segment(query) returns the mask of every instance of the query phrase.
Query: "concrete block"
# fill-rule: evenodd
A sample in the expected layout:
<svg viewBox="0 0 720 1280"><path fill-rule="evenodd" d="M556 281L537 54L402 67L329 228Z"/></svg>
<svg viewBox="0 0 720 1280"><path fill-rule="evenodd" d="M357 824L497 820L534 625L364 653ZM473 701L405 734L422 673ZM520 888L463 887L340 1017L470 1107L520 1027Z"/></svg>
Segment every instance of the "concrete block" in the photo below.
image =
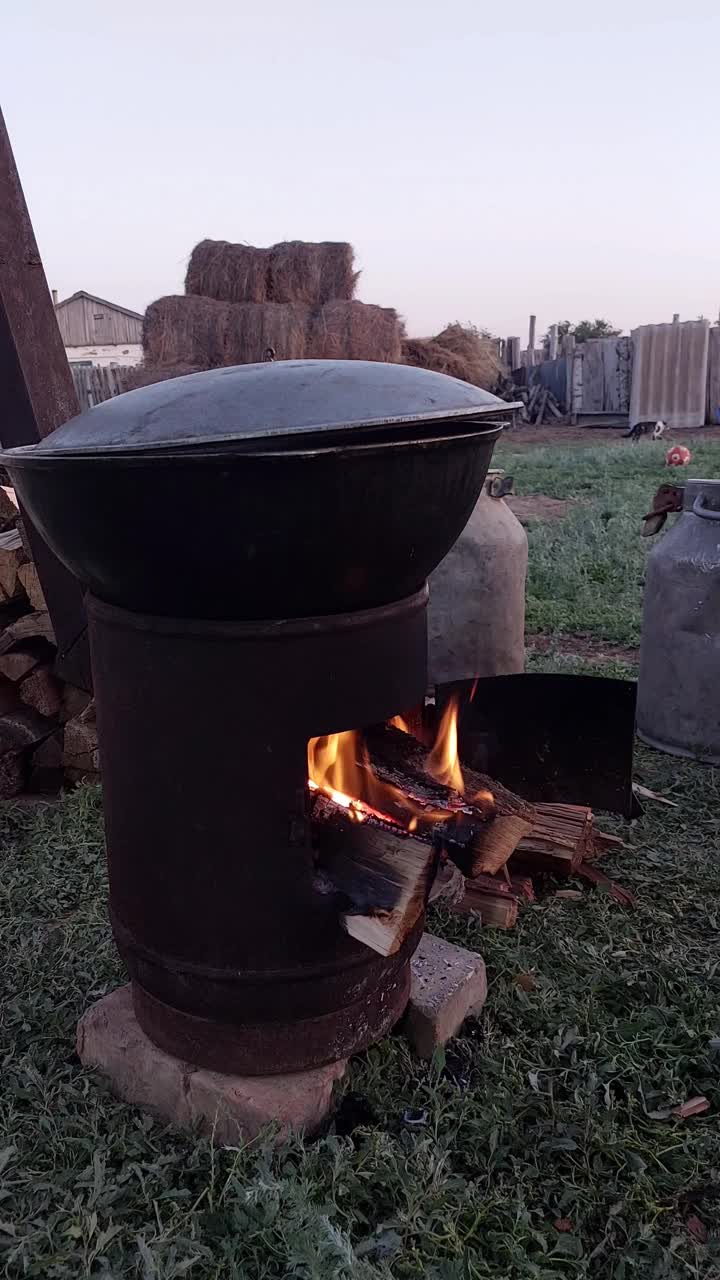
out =
<svg viewBox="0 0 720 1280"><path fill-rule="evenodd" d="M291 1130L310 1134L318 1130L332 1109L333 1084L343 1076L347 1063L343 1061L300 1073L262 1077L245 1077L208 1071L175 1058L156 1047L141 1029L134 1013L130 984L112 992L87 1010L78 1024L77 1051L84 1066L98 1068L107 1078L114 1093L124 1101L151 1111L180 1128L197 1130L210 1135L221 1145L235 1145L253 1138L266 1126L273 1125L277 1143L285 1139Z"/></svg>
<svg viewBox="0 0 720 1280"><path fill-rule="evenodd" d="M487 981L484 961L480 955L445 941L426 932L411 962L411 993L403 1027L404 1032L417 1054L423 1058L430 1058L435 1050L456 1035L466 1017L479 1013L487 996Z"/></svg>

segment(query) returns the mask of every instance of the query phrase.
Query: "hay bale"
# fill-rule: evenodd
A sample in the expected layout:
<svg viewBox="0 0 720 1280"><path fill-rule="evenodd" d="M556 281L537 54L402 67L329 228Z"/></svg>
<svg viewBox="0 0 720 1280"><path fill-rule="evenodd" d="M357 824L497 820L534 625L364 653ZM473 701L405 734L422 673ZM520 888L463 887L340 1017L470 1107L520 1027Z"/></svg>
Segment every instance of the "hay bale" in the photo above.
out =
<svg viewBox="0 0 720 1280"><path fill-rule="evenodd" d="M336 300L327 303L312 316L308 345L308 356L317 359L346 359L400 362L402 354L401 343L402 327L395 309L353 301Z"/></svg>
<svg viewBox="0 0 720 1280"><path fill-rule="evenodd" d="M485 337L472 325L463 325L457 322L449 325L433 338L434 343L466 362L469 373L466 380L489 391L495 390L503 367L492 339Z"/></svg>
<svg viewBox="0 0 720 1280"><path fill-rule="evenodd" d="M228 306L209 299L168 296L157 300L147 308L143 322L143 349L145 366L149 368L184 365L197 370L219 367L227 363L225 347L228 324Z"/></svg>
<svg viewBox="0 0 720 1280"><path fill-rule="evenodd" d="M402 363L441 372L465 381L471 381L471 369L466 360L438 344L433 339L411 338L402 341Z"/></svg>
<svg viewBox="0 0 720 1280"><path fill-rule="evenodd" d="M235 364L260 362L269 346L278 360L311 358L358 359L399 362L401 355L401 326L395 310L353 301L333 301L316 310L302 303L227 304L199 297L169 296L154 302L146 311L143 328L144 364L138 386L157 379L149 374L162 370L162 377Z"/></svg>
<svg viewBox="0 0 720 1280"><path fill-rule="evenodd" d="M352 245L342 242L311 243L299 241L283 242L266 249L223 241L204 240L197 245L190 256L185 283L186 294L201 296L229 303L299 302L317 306L333 299L350 300L353 296L358 275L354 270Z"/></svg>
<svg viewBox="0 0 720 1280"><path fill-rule="evenodd" d="M207 239L195 246L189 260L185 282L186 295L194 295L225 302L246 302L263 303L269 300L269 274L270 250L224 241L215 241Z"/></svg>
<svg viewBox="0 0 720 1280"><path fill-rule="evenodd" d="M311 243L291 240L274 245L270 250L269 297L276 302L304 302L310 305L323 304L332 300L349 300L353 297L358 274L354 270L354 253L351 245L343 242L331 242Z"/></svg>
<svg viewBox="0 0 720 1280"><path fill-rule="evenodd" d="M303 303L269 303L263 304L239 303L227 306L227 325L225 339L225 363L229 365L262 361L266 348L272 348L278 360L306 358L307 339L310 323L310 309Z"/></svg>

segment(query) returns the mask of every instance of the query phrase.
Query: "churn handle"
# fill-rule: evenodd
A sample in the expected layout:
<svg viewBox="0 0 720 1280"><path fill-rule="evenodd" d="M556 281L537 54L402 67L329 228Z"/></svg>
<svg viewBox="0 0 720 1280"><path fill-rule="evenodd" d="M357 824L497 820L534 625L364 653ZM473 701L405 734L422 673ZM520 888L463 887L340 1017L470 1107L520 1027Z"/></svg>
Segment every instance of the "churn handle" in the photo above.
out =
<svg viewBox="0 0 720 1280"><path fill-rule="evenodd" d="M692 513L706 519L720 521L720 510L713 510L703 506L703 493L697 495L692 508Z"/></svg>

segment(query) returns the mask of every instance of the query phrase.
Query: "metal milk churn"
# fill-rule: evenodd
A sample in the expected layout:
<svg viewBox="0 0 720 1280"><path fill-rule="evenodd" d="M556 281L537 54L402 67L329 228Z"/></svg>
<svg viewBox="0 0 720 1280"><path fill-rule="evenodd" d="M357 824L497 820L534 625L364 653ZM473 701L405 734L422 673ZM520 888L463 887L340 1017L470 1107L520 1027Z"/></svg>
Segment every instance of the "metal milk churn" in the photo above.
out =
<svg viewBox="0 0 720 1280"><path fill-rule="evenodd" d="M468 522L457 541L441 563L429 576L430 598L428 613L428 679L431 684L454 680L519 673L524 669L525 584L528 558L528 544L526 531L500 496L491 496L504 490L501 471L491 471Z"/></svg>
<svg viewBox="0 0 720 1280"><path fill-rule="evenodd" d="M641 740L673 754L691 757L710 763L720 763L720 480L697 479L686 482L681 516L648 556L644 599L637 708L637 729Z"/></svg>

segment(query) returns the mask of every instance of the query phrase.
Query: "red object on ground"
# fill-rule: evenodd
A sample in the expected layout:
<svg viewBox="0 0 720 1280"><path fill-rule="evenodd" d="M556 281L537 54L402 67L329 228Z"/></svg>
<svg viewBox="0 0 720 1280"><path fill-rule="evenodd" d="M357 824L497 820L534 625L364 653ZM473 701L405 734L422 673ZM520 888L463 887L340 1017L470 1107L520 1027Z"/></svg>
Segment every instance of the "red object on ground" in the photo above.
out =
<svg viewBox="0 0 720 1280"><path fill-rule="evenodd" d="M679 445L675 445L667 451L665 459L666 465L672 466L689 465L692 456L690 450L685 446Z"/></svg>

